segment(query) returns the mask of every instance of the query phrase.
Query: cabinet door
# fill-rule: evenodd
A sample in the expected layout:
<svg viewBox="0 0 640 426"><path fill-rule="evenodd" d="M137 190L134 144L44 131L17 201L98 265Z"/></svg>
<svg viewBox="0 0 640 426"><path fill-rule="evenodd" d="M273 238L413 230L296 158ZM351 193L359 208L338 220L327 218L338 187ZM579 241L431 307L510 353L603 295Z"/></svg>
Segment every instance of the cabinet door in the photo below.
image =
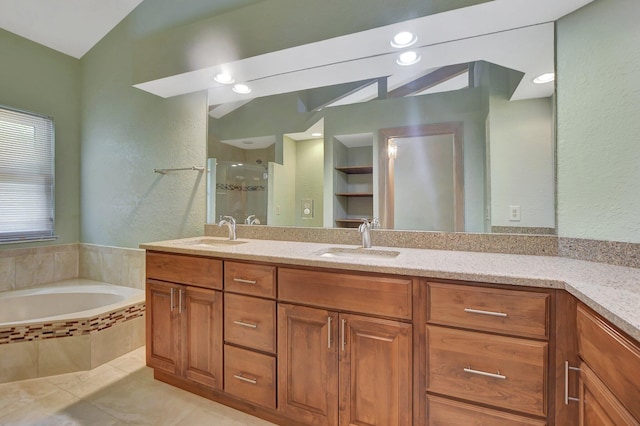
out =
<svg viewBox="0 0 640 426"><path fill-rule="evenodd" d="M341 338L345 340L340 343L340 426L354 425L401 426L412 424L412 325L393 321L344 314L340 314Z"/></svg>
<svg viewBox="0 0 640 426"><path fill-rule="evenodd" d="M148 366L157 369L173 374L179 374L179 369L180 345L179 346L180 319L177 307L177 299L180 286L148 280L146 288L146 361Z"/></svg>
<svg viewBox="0 0 640 426"><path fill-rule="evenodd" d="M640 425L640 421L634 419L630 413L595 374L585 363L581 363L580 370L580 381L579 385L580 389L580 426L636 426Z"/></svg>
<svg viewBox="0 0 640 426"><path fill-rule="evenodd" d="M338 315L325 310L281 304L278 307L278 408L284 415L310 425L323 425L332 426L338 424L338 361L337 346L339 342L337 331Z"/></svg>
<svg viewBox="0 0 640 426"><path fill-rule="evenodd" d="M183 288L178 298L179 306L178 310L183 320L183 333L182 340L183 348L182 373L186 378L209 387L218 389L222 389L222 341L223 337L222 318L222 292L192 287Z"/></svg>

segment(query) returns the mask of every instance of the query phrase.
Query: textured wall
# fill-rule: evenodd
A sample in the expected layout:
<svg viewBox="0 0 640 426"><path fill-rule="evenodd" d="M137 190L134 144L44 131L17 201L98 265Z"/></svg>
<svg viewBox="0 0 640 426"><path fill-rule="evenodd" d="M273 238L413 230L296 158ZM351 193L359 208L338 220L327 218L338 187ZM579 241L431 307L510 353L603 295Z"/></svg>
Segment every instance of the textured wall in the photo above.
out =
<svg viewBox="0 0 640 426"><path fill-rule="evenodd" d="M557 65L558 131L557 135L558 229L559 236L640 243L640 87L637 82L640 69L640 3L635 0L599 0L560 20L557 25Z"/></svg>
<svg viewBox="0 0 640 426"><path fill-rule="evenodd" d="M82 58L82 144L81 177L82 215L81 238L86 243L136 248L141 242L201 235L205 216L205 174L189 171L171 173L164 175L152 173L154 168L175 168L205 165L207 128L206 93L196 93L165 100L133 88L131 80L136 17L142 12L150 13L149 6L141 10L137 9Z"/></svg>
<svg viewBox="0 0 640 426"><path fill-rule="evenodd" d="M59 236L58 240L49 242L0 245L0 249L11 249L44 245L72 243L78 242L80 237L80 198L79 181L80 169L79 164L80 154L80 64L78 60L17 36L0 29L0 104L53 117L56 137L55 164L55 231Z"/></svg>

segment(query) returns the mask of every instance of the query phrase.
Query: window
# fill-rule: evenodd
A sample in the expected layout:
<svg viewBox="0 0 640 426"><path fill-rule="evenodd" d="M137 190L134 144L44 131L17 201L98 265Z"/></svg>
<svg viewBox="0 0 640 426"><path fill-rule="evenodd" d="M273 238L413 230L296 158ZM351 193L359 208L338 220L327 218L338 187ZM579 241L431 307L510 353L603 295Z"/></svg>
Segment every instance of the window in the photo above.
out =
<svg viewBox="0 0 640 426"><path fill-rule="evenodd" d="M54 233L54 126L51 118L0 106L0 243L28 241L55 238Z"/></svg>

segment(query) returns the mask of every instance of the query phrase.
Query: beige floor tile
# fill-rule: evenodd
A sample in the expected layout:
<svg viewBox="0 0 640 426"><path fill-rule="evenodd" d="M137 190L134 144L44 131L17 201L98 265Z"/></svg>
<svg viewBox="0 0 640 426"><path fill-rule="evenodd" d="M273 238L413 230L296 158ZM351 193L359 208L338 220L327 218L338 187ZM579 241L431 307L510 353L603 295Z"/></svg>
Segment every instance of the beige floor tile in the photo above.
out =
<svg viewBox="0 0 640 426"><path fill-rule="evenodd" d="M205 425L228 426L273 426L274 424L214 402L212 401L206 401L207 403L201 405L198 409L194 410L182 420L183 424L188 425Z"/></svg>
<svg viewBox="0 0 640 426"><path fill-rule="evenodd" d="M0 417L28 405L49 395L56 393L59 389L58 387L41 379L35 379L33 380L27 380L11 383L0 384Z"/></svg>
<svg viewBox="0 0 640 426"><path fill-rule="evenodd" d="M78 373L73 373L57 376L52 376L46 379L50 382L77 397L84 398L102 389L110 387L127 376L126 372L106 364L92 370Z"/></svg>
<svg viewBox="0 0 640 426"><path fill-rule="evenodd" d="M79 401L53 413L45 411L40 408L27 407L13 412L6 416L0 418L0 424L5 425L28 426L36 425L49 426L55 426L59 425L70 426L80 425L85 426L109 426L114 425L119 421L86 402Z"/></svg>

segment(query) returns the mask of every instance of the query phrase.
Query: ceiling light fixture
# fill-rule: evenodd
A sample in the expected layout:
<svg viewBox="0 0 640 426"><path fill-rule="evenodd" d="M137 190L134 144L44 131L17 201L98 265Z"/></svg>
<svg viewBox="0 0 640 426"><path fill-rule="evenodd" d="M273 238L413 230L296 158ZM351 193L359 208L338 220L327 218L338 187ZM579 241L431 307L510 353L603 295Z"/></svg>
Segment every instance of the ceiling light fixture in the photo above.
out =
<svg viewBox="0 0 640 426"><path fill-rule="evenodd" d="M251 88L248 86L244 84L236 84L233 88L232 90L237 93L240 94L247 94L251 92Z"/></svg>
<svg viewBox="0 0 640 426"><path fill-rule="evenodd" d="M555 73L551 72L552 73L545 73L540 75L533 80L534 83L539 84L543 84L547 83L552 82L555 80Z"/></svg>
<svg viewBox="0 0 640 426"><path fill-rule="evenodd" d="M318 132L311 133L311 136L314 137L321 137L322 135L323 134L319 132Z"/></svg>
<svg viewBox="0 0 640 426"><path fill-rule="evenodd" d="M396 63L402 66L407 66L415 64L420 61L421 57L417 52L413 51L408 51L401 54L400 54L396 60Z"/></svg>
<svg viewBox="0 0 640 426"><path fill-rule="evenodd" d="M404 48L415 44L417 40L417 36L413 33L406 31L397 33L390 42L391 46L397 48Z"/></svg>
<svg viewBox="0 0 640 426"><path fill-rule="evenodd" d="M221 74L217 74L214 78L215 81L222 84L231 84L235 82L235 80L230 74L224 73L219 73Z"/></svg>

